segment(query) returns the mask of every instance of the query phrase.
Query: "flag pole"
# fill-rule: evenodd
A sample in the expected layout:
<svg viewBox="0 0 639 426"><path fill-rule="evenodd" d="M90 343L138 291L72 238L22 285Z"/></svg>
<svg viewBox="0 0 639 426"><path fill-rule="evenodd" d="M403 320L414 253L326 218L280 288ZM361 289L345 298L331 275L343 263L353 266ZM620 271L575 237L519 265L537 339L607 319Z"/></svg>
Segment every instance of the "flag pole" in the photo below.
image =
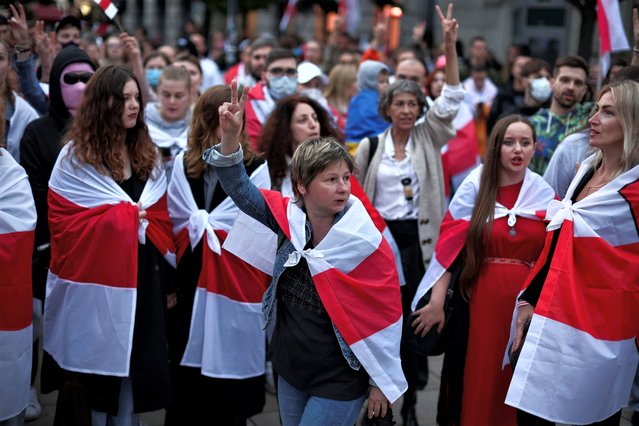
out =
<svg viewBox="0 0 639 426"><path fill-rule="evenodd" d="M120 32L122 33L126 32L123 27L121 22L119 14L117 14L114 18L113 20L117 26Z"/></svg>

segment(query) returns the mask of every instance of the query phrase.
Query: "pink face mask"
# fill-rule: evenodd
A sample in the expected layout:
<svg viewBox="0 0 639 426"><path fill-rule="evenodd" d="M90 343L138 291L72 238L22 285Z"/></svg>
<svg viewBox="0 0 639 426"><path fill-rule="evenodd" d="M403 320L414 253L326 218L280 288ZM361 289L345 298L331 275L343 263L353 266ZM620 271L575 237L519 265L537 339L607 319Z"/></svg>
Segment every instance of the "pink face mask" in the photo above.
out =
<svg viewBox="0 0 639 426"><path fill-rule="evenodd" d="M60 79L60 85L62 98L65 105L72 116L75 116L82 100L82 97L90 74L94 73L93 67L86 63L72 63L63 69Z"/></svg>

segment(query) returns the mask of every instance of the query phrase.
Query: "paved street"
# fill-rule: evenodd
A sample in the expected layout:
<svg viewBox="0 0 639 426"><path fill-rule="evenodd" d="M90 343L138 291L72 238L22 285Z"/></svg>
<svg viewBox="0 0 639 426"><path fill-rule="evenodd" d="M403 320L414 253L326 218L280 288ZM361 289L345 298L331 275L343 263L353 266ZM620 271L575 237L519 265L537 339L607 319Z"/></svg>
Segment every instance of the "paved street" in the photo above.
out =
<svg viewBox="0 0 639 426"><path fill-rule="evenodd" d="M432 426L436 425L435 421L437 397L439 385L440 373L443 357L430 357L430 376L428 385L418 396L417 418L421 426ZM249 420L249 425L262 426L276 426L280 425L275 397L267 393L266 404L262 413L253 417ZM31 426L51 426L53 423L56 393L42 396L41 401L43 408L43 415L36 421L27 424ZM162 426L164 422L164 410L155 412L147 413L142 416L142 421L145 426ZM620 426L630 426L630 412L625 409L622 421ZM398 402L397 407L396 421L398 426L402 425L399 410L402 402Z"/></svg>

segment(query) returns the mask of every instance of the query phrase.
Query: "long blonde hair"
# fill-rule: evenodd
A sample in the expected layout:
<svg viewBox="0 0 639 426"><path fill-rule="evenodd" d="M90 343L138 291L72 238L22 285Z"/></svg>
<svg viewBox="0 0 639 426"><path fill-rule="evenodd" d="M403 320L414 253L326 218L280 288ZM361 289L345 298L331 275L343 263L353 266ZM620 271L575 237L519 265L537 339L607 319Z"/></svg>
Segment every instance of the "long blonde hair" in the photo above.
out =
<svg viewBox="0 0 639 426"><path fill-rule="evenodd" d="M604 94L611 92L616 115L623 129L624 136L622 157L618 168L614 174L615 177L639 164L639 83L631 80L624 80L610 83L602 88L597 97L598 102ZM602 154L600 150L596 155L593 165L595 169L599 167L602 161Z"/></svg>
<svg viewBox="0 0 639 426"><path fill-rule="evenodd" d="M348 107L350 100L350 96L347 94L349 89L357 80L357 71L354 66L348 65L335 65L329 75L329 81L327 86L324 91L324 95L328 102L339 111L345 112Z"/></svg>

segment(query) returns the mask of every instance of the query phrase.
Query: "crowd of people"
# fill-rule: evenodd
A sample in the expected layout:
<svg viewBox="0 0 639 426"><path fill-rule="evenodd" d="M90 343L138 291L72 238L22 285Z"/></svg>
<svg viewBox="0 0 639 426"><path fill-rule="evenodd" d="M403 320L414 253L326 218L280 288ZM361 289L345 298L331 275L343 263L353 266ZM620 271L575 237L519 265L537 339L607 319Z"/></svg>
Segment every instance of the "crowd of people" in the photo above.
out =
<svg viewBox="0 0 639 426"><path fill-rule="evenodd" d="M594 85L588 61L576 55L558 57L552 66L522 45L511 45L503 67L480 35L471 39L469 57L462 56L453 7L435 8L441 29L441 46L426 46L422 23L413 28L413 44L389 50L384 23L374 25L371 46L360 52L338 22L325 41L265 35L242 43L237 64L228 64L217 47L220 35L213 34L210 50L205 36L194 30L170 45L155 46L140 33L95 34L70 14L59 21L51 38L40 21L30 22L19 3L0 16L0 162L0 377L0 426L17 426L40 417L39 393L58 391L54 425L137 426L140 413L166 409L165 425L202 424L244 425L264 408L266 391L275 393L282 425L392 424L394 403L404 426L417 426L417 394L428 384L428 354L414 348L434 334L444 354L437 412L439 425L619 425L622 407L633 406L632 425L639 424L639 222L639 15L633 10L634 44L629 56L615 58L601 88Z"/></svg>

